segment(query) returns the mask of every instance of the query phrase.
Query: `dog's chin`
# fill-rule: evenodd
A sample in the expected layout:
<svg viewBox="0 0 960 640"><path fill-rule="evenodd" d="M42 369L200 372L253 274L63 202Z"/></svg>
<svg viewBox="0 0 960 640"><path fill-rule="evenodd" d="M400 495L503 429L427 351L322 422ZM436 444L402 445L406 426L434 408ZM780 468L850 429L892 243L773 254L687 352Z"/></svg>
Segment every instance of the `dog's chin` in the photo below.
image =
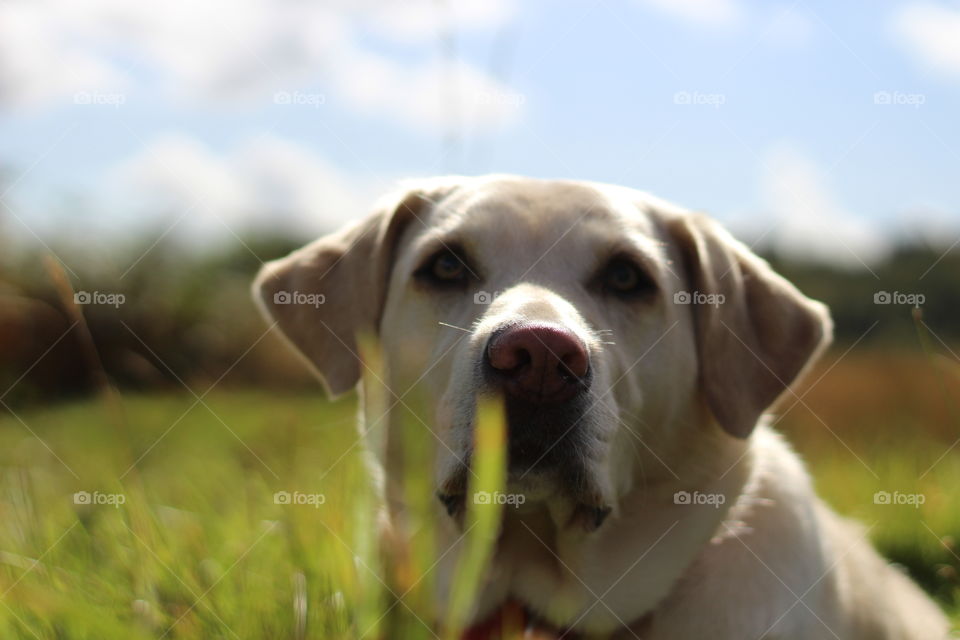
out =
<svg viewBox="0 0 960 640"><path fill-rule="evenodd" d="M546 509L558 530L592 532L600 528L612 511L612 506L599 491L577 491L559 482L554 474L541 472L520 477L510 474L505 489L505 517L517 516L522 518L526 514ZM467 511L475 501L469 492L467 477L470 472L465 470L442 483L437 492L437 497L451 519L459 528L463 529Z"/></svg>
<svg viewBox="0 0 960 640"><path fill-rule="evenodd" d="M526 473L514 471L507 473L506 492L510 495L523 495L523 504L540 503L555 498L559 488L553 474L541 473Z"/></svg>
<svg viewBox="0 0 960 640"><path fill-rule="evenodd" d="M572 482L567 470L556 469L552 471L525 473L508 473L507 492L511 495L524 495L523 503L516 508L516 513L522 516L525 512L546 509L557 528L563 530L582 530L589 533L599 529L612 511L612 507L599 491L593 488L597 485L581 473L579 479Z"/></svg>
<svg viewBox="0 0 960 640"><path fill-rule="evenodd" d="M600 488L601 483L590 471L576 441L580 435L571 434L568 439L560 438L550 446L537 439L534 449L521 450L524 444L529 445L530 441L511 441L504 504L508 514L522 516L528 512L547 509L557 528L591 532L601 527L612 510L611 502ZM470 469L464 464L458 464L439 485L437 496L451 518L462 528L467 510L474 501L470 491Z"/></svg>

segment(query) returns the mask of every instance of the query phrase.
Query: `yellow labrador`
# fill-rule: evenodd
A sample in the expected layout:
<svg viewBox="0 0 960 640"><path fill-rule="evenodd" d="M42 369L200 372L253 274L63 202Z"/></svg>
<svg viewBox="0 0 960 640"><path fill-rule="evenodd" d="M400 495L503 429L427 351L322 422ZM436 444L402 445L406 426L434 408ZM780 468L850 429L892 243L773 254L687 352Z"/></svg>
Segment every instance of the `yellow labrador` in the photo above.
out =
<svg viewBox="0 0 960 640"><path fill-rule="evenodd" d="M361 379L355 333L366 330L380 336L389 372L388 386L399 396L418 383L428 396L432 413L423 419L440 441L435 482L446 527L444 545L454 545L438 568L442 587L456 558L461 513L475 497L466 495L473 424L478 396L497 394L504 399L508 418L509 494L494 498L508 503L496 554L473 616L481 621L508 600L517 600L550 624L579 633L660 639L936 639L948 634L945 616L915 585L873 551L857 526L836 516L818 499L800 459L764 422L763 413L797 378L831 339L828 309L807 297L711 220L630 189L591 183L490 176L442 178L415 183L364 220L265 266L253 287L263 309L317 372L331 394L348 391Z"/></svg>

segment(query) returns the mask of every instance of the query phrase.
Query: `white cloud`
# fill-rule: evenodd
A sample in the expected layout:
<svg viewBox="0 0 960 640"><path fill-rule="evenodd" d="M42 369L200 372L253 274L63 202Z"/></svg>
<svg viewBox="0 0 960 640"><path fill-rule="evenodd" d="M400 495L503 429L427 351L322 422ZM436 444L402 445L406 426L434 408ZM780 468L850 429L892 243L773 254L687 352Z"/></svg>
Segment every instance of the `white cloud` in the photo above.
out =
<svg viewBox="0 0 960 640"><path fill-rule="evenodd" d="M513 14L512 0L466 0L447 13L430 0L416 0L398 5L384 1L353 3L331 1L327 3L212 0L169 0L153 3L136 3L125 0L36 0L0 3L0 106L39 105L70 97L78 91L115 91L125 83L131 92L138 91L137 81L147 77L167 95L192 103L199 100L241 106L269 101L276 90L312 89L326 78L333 85L321 89L370 115L432 130L448 125L438 109L443 66L431 60L436 54L436 32L445 24L462 31L487 31L507 22ZM456 67L461 95L507 91L489 75L465 61ZM478 106L477 129L493 129L510 123L518 112L493 101ZM372 35L403 43L409 55L387 58Z"/></svg>
<svg viewBox="0 0 960 640"><path fill-rule="evenodd" d="M855 268L873 264L884 257L890 248L885 234L876 222L848 211L830 191L825 176L816 164L798 150L788 145L781 145L772 149L767 155L764 165L764 175L760 196L767 218L753 220L750 234L756 239L763 235L759 243L770 245L778 251L795 258L818 261Z"/></svg>
<svg viewBox="0 0 960 640"><path fill-rule="evenodd" d="M487 130L516 121L525 101L523 96L471 67L461 63L449 69L439 63L431 64L412 70L388 59L361 51L355 51L343 54L350 57L350 62L335 69L333 80L341 95L367 115L375 115L383 109L383 105L389 105L394 117L423 130L438 129L443 130L465 124L458 119L469 117L469 124Z"/></svg>
<svg viewBox="0 0 960 640"><path fill-rule="evenodd" d="M33 3L0 2L0 106L28 107L85 90L116 90L124 81L113 67L87 48L63 36L69 29L62 14L42 15Z"/></svg>
<svg viewBox="0 0 960 640"><path fill-rule="evenodd" d="M377 7L371 14L371 24L379 33L398 41L416 42L424 38L436 38L445 27L452 26L459 30L483 31L499 27L513 17L515 9L514 4L507 0L458 0L440 8L435 0L409 0L405 2L389 2Z"/></svg>
<svg viewBox="0 0 960 640"><path fill-rule="evenodd" d="M145 197L156 210L178 214L188 210L194 211L193 218L209 214L234 216L244 209L251 196L248 185L205 145L189 137L178 135L168 135L150 142L117 172L118 183Z"/></svg>
<svg viewBox="0 0 960 640"><path fill-rule="evenodd" d="M193 237L228 237L231 230L238 233L251 228L316 234L328 230L362 214L372 200L376 186L364 183L338 170L320 156L294 142L271 136L255 138L229 152L219 154L194 139L178 134L168 134L152 141L133 157L108 172L104 183L119 185L114 200L138 213L132 217L142 224L152 224L161 217L173 221L186 212L176 229Z"/></svg>
<svg viewBox="0 0 960 640"><path fill-rule="evenodd" d="M254 214L254 220L260 223L285 224L297 230L328 230L362 214L373 200L377 186L357 179L339 170L319 155L294 142L271 136L258 138L239 150L233 160L236 173L246 181L255 192L253 201L258 210Z"/></svg>
<svg viewBox="0 0 960 640"><path fill-rule="evenodd" d="M914 3L901 8L894 14L892 25L895 36L906 51L924 66L947 75L960 76L960 7L949 7L931 3Z"/></svg>
<svg viewBox="0 0 960 640"><path fill-rule="evenodd" d="M643 4L661 12L686 22L714 28L729 28L737 25L742 21L744 12L738 0L641 0Z"/></svg>

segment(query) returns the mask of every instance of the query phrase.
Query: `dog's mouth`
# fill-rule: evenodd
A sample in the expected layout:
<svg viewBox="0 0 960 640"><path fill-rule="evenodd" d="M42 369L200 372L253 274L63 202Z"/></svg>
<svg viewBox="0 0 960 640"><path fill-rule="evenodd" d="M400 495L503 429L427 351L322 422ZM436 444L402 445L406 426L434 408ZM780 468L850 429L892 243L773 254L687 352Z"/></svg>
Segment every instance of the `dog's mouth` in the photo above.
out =
<svg viewBox="0 0 960 640"><path fill-rule="evenodd" d="M590 449L587 408L583 399L560 404L531 404L506 397L504 402L507 420L507 480L504 496L488 498L520 513L538 506L548 505L562 527L579 527L588 532L598 530L612 510L591 471L586 457ZM436 494L450 516L462 525L466 510L479 500L487 498L482 494L470 495L470 456L469 452L442 483Z"/></svg>
<svg viewBox="0 0 960 640"><path fill-rule="evenodd" d="M531 403L508 396L503 400L507 420L508 472L522 479L532 475L548 474L556 470L575 469L580 464L581 453L586 445L584 436L586 429L584 422L587 408L583 398L563 403Z"/></svg>
<svg viewBox="0 0 960 640"><path fill-rule="evenodd" d="M600 528L612 512L612 506L604 499L599 491L590 492L579 495L552 491L547 498L526 500L527 494L510 486L502 503L505 509L515 508L520 513L534 504L546 505L549 511L556 514L556 524L563 529L577 529L590 533ZM481 502L478 498L479 492L471 496L468 492L466 480L450 478L437 493L437 497L450 517L462 528L466 516L466 512L472 505ZM469 474L465 469L462 476Z"/></svg>

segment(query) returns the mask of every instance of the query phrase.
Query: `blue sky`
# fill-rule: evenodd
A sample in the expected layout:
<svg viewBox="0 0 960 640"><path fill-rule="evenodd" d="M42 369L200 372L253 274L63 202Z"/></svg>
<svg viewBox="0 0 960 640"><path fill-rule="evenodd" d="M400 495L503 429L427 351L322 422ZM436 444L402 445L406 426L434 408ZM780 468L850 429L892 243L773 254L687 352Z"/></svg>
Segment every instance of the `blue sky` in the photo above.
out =
<svg viewBox="0 0 960 640"><path fill-rule="evenodd" d="M117 0L0 2L0 166L7 168L0 212L0 231L34 239L93 229L105 238L148 228L185 236L226 237L277 224L313 234L362 214L373 199L400 178L429 174L506 172L622 183L713 214L749 240L761 239L796 253L854 265L876 259L896 234L921 234L948 246L960 236L960 2L751 2L747 0L665 0L530 2L462 0L443 12L434 1L326 3L209 0L137 6Z"/></svg>

